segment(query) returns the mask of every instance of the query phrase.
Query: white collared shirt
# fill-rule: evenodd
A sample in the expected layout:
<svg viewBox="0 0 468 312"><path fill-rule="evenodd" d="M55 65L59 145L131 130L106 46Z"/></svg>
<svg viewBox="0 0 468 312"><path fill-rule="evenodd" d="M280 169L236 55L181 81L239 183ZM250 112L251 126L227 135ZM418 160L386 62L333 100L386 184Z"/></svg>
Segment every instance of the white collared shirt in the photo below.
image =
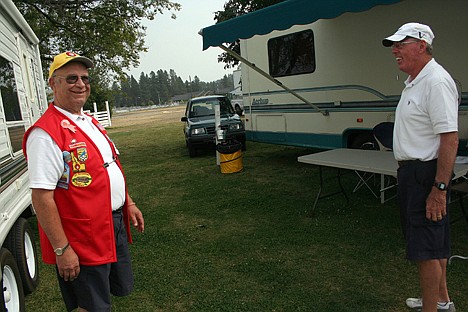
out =
<svg viewBox="0 0 468 312"><path fill-rule="evenodd" d="M64 162L62 152L47 132L40 128L34 128L29 135L27 142L28 168L29 174L30 188L35 188L51 190L55 190L58 182L63 172ZM113 153L108 141L92 122L90 117L82 113L79 115L72 114L56 106L53 106L59 111L65 115L84 131L97 146L104 160L104 163L108 163L107 171L109 175L111 192L112 210L120 208L124 203L125 199L125 182L122 172L114 160Z"/></svg>
<svg viewBox="0 0 468 312"><path fill-rule="evenodd" d="M446 70L432 58L421 71L414 80L407 79L399 102L396 111L394 133L394 139L393 150L396 160L412 160L417 159L423 161L428 161L438 158L438 154L440 143L440 138L439 134L444 133L458 131L458 95L455 83Z"/></svg>

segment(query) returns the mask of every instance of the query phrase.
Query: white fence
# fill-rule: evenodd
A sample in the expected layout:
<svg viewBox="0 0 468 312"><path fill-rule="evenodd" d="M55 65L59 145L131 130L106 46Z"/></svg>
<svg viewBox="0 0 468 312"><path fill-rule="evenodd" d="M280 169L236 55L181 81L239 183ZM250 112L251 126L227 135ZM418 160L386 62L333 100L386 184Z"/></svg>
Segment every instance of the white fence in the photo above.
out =
<svg viewBox="0 0 468 312"><path fill-rule="evenodd" d="M104 127L108 127L112 125L111 120L111 115L108 101L105 101L106 110L104 111L100 111L100 113L97 109L97 104L93 103L94 112L86 111L99 121L100 124Z"/></svg>

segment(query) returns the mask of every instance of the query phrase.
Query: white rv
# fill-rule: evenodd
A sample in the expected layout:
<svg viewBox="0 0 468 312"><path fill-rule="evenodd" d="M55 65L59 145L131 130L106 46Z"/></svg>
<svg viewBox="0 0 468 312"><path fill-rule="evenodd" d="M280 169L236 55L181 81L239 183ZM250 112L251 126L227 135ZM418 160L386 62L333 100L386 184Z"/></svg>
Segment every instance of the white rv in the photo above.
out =
<svg viewBox="0 0 468 312"><path fill-rule="evenodd" d="M241 115L242 113L243 115L243 97L242 88L241 73L241 69L238 69L233 72L233 79L234 87L233 91L230 92L228 96L229 96L231 103L235 110L237 114Z"/></svg>
<svg viewBox="0 0 468 312"><path fill-rule="evenodd" d="M47 104L43 74L39 54L38 39L11 0L1 0L0 5L0 159L0 267L1 286L3 291L0 297L0 311L25 311L24 295L32 292L37 287L39 275L36 248L33 234L27 220L33 213L31 205L31 197L28 182L27 164L22 151L22 139L26 129L39 118L46 108Z"/></svg>
<svg viewBox="0 0 468 312"><path fill-rule="evenodd" d="M394 33L398 27L407 22L418 22L430 25L435 34L434 47L434 58L448 70L457 82L460 91L459 128L461 154L467 152L468 126L468 66L468 41L462 39L468 31L468 20L464 15L468 10L468 0L379 0L359 1L337 0L288 0L275 5L201 30L205 47L218 46L242 61L242 88L247 138L256 141L330 149L344 147L362 147L373 143L372 128L382 121L393 121L395 109L406 78L405 74L400 72L390 49L382 47L382 39ZM240 55L234 53L223 44L240 38Z"/></svg>

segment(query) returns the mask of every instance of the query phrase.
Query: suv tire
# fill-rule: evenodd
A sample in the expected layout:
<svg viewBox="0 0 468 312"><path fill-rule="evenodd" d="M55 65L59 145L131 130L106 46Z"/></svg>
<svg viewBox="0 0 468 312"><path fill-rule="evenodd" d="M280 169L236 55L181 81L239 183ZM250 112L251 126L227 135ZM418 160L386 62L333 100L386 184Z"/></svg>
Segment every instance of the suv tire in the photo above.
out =
<svg viewBox="0 0 468 312"><path fill-rule="evenodd" d="M196 157L198 153L197 154L197 149L193 146L189 144L187 144L189 155L191 158Z"/></svg>

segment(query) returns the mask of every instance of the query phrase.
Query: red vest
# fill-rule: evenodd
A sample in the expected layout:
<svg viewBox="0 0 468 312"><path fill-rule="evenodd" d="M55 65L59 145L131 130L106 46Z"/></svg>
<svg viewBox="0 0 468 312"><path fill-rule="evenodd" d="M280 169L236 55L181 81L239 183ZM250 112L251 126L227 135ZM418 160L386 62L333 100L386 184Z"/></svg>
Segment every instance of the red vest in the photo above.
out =
<svg viewBox="0 0 468 312"><path fill-rule="evenodd" d="M39 127L48 133L62 151L64 159L64 172L54 192L54 197L65 233L72 247L80 259L80 264L87 265L98 265L117 261L113 224L111 201L110 183L103 159L97 147L86 134L71 120L56 109L52 104L45 113L25 134L23 142L23 150L26 156L26 141L33 127ZM45 233L39 225L41 247L44 263L55 264L56 256L50 243ZM125 203L123 211L129 242L131 239L127 203ZM93 122L109 141L113 154L117 156L114 146L110 141L104 128L93 117ZM117 158L118 167L122 170L120 163Z"/></svg>

